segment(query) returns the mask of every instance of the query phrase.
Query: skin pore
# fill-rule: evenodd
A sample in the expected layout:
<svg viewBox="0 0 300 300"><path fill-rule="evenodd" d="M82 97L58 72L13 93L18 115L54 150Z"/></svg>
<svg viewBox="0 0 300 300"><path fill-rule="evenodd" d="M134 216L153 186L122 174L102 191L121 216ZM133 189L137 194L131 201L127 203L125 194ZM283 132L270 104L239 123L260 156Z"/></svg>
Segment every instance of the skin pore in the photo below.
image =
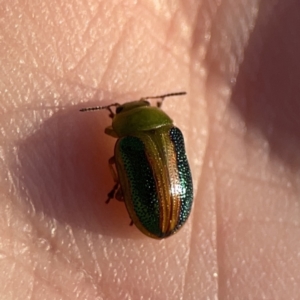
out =
<svg viewBox="0 0 300 300"><path fill-rule="evenodd" d="M0 282L0 294L5 299L257 299L297 299L300 287L299 256L300 245L299 170L300 129L299 80L299 3L295 1L213 1L209 0L193 1L130 1L35 1L18 1L1 4L1 18L0 145ZM159 241L144 237L130 222L124 204L113 200L106 206L106 196L113 186L107 160L113 155L114 139L103 133L110 121L107 111L79 113L80 108L126 101L178 91L187 91L187 96L166 99L162 107L171 117L184 134L186 147L193 176L195 195L193 211L187 224L172 237Z"/></svg>

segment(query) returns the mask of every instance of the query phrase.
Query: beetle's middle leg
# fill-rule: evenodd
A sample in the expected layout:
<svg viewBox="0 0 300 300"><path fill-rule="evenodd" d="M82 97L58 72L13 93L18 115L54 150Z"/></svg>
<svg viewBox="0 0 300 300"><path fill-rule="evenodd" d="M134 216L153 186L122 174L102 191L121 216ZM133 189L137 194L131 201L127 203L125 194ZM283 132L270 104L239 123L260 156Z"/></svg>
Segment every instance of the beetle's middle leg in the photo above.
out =
<svg viewBox="0 0 300 300"><path fill-rule="evenodd" d="M118 175L114 167L115 163L115 157L111 157L109 160L109 165L110 171L112 175L115 184L112 189L107 195L108 199L107 197L106 203L109 203L111 199L115 198L116 199L120 201L124 201L123 199L123 195L121 189L119 180Z"/></svg>

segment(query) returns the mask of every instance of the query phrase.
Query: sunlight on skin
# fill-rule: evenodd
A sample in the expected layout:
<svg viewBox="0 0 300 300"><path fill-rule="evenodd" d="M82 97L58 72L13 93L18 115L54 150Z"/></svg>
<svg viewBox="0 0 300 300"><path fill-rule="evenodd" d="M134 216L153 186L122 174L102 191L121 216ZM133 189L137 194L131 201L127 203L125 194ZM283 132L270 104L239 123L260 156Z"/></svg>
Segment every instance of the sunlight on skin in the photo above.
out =
<svg viewBox="0 0 300 300"><path fill-rule="evenodd" d="M300 45L297 38L299 4L263 4L259 1L171 1L171 5L166 1L93 1L67 3L33 1L25 7L23 3L7 3L2 13L0 108L0 173L0 259L0 295L9 299L166 299L296 299L299 294L300 275L298 270L300 242L299 173L299 126L298 81L299 75L298 56ZM142 97L186 90L188 96L165 100L163 107L184 134L194 182L195 196L193 212L187 224L175 235L159 242L143 236L130 222L124 204L116 201L105 204L106 196L113 186L107 161L113 154L114 140L103 133L110 120L106 111L80 114L79 108L117 102L122 103Z"/></svg>

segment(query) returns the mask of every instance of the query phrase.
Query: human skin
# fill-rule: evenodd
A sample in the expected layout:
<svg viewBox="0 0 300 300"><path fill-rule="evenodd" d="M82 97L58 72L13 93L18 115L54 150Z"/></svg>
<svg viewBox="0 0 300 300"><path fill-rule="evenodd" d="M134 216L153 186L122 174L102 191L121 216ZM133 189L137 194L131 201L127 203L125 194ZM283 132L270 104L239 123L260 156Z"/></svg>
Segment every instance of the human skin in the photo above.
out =
<svg viewBox="0 0 300 300"><path fill-rule="evenodd" d="M224 1L126 1L32 1L8 1L0 3L0 56L1 62L0 101L0 200L0 299L273 299L299 299L300 289L300 212L299 203L300 129L299 80L300 76L299 1ZM163 108L183 132L193 177L195 194L193 211L186 225L172 237L158 241L145 236L132 226L124 204L115 200L105 205L106 196L113 185L107 162L113 152L114 139L104 134L104 129L110 122L107 111L79 113L79 108L116 102L125 103L133 98L187 90L188 96L165 99Z"/></svg>

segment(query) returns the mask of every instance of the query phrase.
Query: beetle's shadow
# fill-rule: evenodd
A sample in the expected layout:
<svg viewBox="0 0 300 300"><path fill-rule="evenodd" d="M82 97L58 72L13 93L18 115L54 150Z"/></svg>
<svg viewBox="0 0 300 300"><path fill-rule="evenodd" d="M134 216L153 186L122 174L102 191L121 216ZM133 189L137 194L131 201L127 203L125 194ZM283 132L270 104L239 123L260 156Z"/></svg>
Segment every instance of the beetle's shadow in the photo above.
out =
<svg viewBox="0 0 300 300"><path fill-rule="evenodd" d="M300 164L299 148L300 144L300 130L299 79L300 73L299 48L299 28L300 24L299 13L300 3L289 1L283 1L274 6L271 11L268 3L261 4L258 17L246 51L244 60L241 66L233 92L231 102L232 108L237 109L250 129L258 129L270 144L270 155L283 161L291 170L298 172Z"/></svg>
<svg viewBox="0 0 300 300"><path fill-rule="evenodd" d="M113 154L113 147L116 140L104 134L104 129L110 122L106 111L96 112L80 113L78 108L73 107L56 113L43 123L41 127L17 145L17 155L11 155L10 164L10 169L15 186L19 188L20 199L26 206L28 213L34 216L45 215L50 221L55 220L62 224L67 224L76 228L80 228L107 236L116 236L126 238L134 238L138 236L135 228L129 226L130 220L124 204L113 199L109 204L105 203L108 193L114 185L108 166L108 160Z"/></svg>

